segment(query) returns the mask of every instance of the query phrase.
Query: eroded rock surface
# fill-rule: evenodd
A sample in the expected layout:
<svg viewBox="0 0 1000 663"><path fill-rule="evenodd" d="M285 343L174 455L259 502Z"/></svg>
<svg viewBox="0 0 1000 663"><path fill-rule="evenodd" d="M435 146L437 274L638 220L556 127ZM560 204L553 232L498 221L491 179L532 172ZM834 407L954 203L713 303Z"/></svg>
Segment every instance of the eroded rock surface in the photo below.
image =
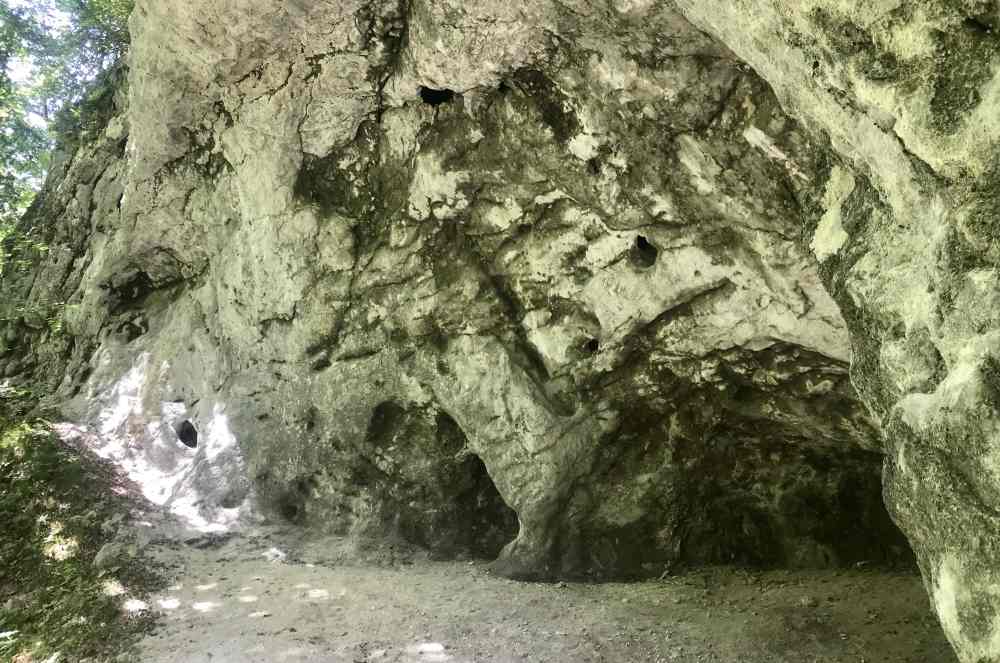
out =
<svg viewBox="0 0 1000 663"><path fill-rule="evenodd" d="M1000 529L998 520L996 359L998 344L995 300L998 292L997 251L997 94L998 11L995 3L978 1L865 3L841 1L812 1L792 11L779 2L738 2L734 12L709 12L702 3L678 2L685 15L726 43L773 85L784 106L818 134L827 136L838 162L832 169L814 242L825 282L844 312L853 341L852 377L862 399L880 421L887 445L886 494L890 509L914 546L934 605L949 636L964 661L1000 661Z"/></svg>
<svg viewBox="0 0 1000 663"><path fill-rule="evenodd" d="M988 2L812 0L793 10L777 0L643 2L270 2L137 2L126 96L57 171L28 221L51 228L50 251L37 269L7 285L29 302L55 302L54 325L28 308L8 330L4 370L47 378L65 412L97 446L125 439L106 454L158 479L159 499L191 513L207 528L259 513L363 540L400 540L448 556L499 556L496 569L517 577L657 575L677 561L727 561L810 566L905 559L905 543L881 506L879 469L885 453L888 507L914 546L936 608L964 661L1000 660L998 479L995 451L996 242L996 7Z"/></svg>

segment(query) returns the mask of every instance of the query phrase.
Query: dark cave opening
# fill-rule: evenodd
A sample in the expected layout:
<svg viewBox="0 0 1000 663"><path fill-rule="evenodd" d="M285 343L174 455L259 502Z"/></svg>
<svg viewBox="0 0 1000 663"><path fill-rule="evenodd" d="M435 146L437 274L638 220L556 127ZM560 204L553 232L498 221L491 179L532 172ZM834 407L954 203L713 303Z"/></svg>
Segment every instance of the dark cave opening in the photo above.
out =
<svg viewBox="0 0 1000 663"><path fill-rule="evenodd" d="M447 89L435 89L422 86L419 89L419 95L423 103L436 107L449 102L453 100L456 94L453 90Z"/></svg>
<svg viewBox="0 0 1000 663"><path fill-rule="evenodd" d="M659 255L659 249L654 245L644 236L638 235L630 252L630 259L634 266L644 269L651 267L656 263Z"/></svg>
<svg viewBox="0 0 1000 663"><path fill-rule="evenodd" d="M385 437L391 427L393 440L417 434L415 428L427 425L427 438L433 436L434 442L430 450L435 460L432 464L403 456L396 476L389 475L380 484L395 498L395 525L404 539L429 551L434 558L449 559L469 557L494 560L503 547L517 536L519 526L516 512L506 503L493 481L483 460L469 450L467 437L457 422L443 410L434 414L432 425L425 413L404 408L394 403L390 406L383 404L374 410L370 429ZM425 455L418 448L411 453Z"/></svg>
<svg viewBox="0 0 1000 663"><path fill-rule="evenodd" d="M469 441L459 424L447 412L411 403L387 400L373 406L363 439L351 444L341 463L334 463L323 472L324 490L316 490L315 481L304 490L278 487L276 509L285 520L314 523L336 532L358 532L361 539L379 541L401 541L427 552L434 559L495 559L506 544L518 536L519 524L517 513L507 504L494 483L484 460L469 449Z"/></svg>
<svg viewBox="0 0 1000 663"><path fill-rule="evenodd" d="M185 420L175 426L175 431L180 442L190 449L195 449L198 445L198 431L190 420Z"/></svg>
<svg viewBox="0 0 1000 663"><path fill-rule="evenodd" d="M636 358L607 391L620 409L621 424L603 439L589 492L600 495L593 507L607 513L632 513L629 519L586 522L561 565L569 574L602 579L655 577L673 566L723 565L764 569L845 569L857 566L905 571L915 570L915 558L907 540L891 518L882 495L882 454L856 446L854 436L867 425L864 411L852 395L845 368L829 365L829 360L794 346L777 346L764 350L728 354L718 376L726 388L706 387L669 371L649 358ZM821 377L840 386L819 395L809 392ZM638 389L658 382L660 390L641 397ZM656 485L672 487L668 500ZM636 477L657 477L656 481L637 483ZM784 373L793 364L802 372Z"/></svg>
<svg viewBox="0 0 1000 663"><path fill-rule="evenodd" d="M516 512L508 506L496 487L484 462L476 455L468 454L457 469L459 488L454 495L453 502L458 523L465 522L468 526L457 531L453 550L447 551L449 555L468 556L486 560L496 559L503 547L517 536L519 528Z"/></svg>
<svg viewBox="0 0 1000 663"><path fill-rule="evenodd" d="M683 559L692 564L730 564L762 568L820 569L849 568L859 565L896 569L915 569L915 559L906 539L891 518L882 499L880 454L854 448L835 450L798 449L751 439L741 440L722 435L694 470L699 479L688 504L692 515L684 531Z"/></svg>
<svg viewBox="0 0 1000 663"><path fill-rule="evenodd" d="M508 505L494 483L485 462L469 449L469 441L457 422L445 412L410 403L387 400L373 406L363 438L333 449L322 470L282 479L265 470L255 475L259 496L273 514L286 522L352 538L363 547L403 544L424 551L434 560L468 559L494 560L503 548L519 534L518 514ZM307 415L313 429L320 429L320 413L312 410Z"/></svg>
<svg viewBox="0 0 1000 663"><path fill-rule="evenodd" d="M290 499L285 499L278 506L279 511L283 518L284 518L290 522L295 522L299 519L300 513L300 506Z"/></svg>

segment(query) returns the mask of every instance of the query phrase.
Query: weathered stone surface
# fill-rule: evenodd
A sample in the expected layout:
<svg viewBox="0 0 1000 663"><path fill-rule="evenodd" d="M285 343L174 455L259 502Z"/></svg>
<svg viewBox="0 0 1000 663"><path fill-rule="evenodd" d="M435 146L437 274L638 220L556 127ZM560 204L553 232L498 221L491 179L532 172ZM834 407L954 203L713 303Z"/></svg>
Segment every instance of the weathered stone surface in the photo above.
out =
<svg viewBox="0 0 1000 663"><path fill-rule="evenodd" d="M905 546L879 506L877 436L847 382L847 330L800 235L804 205L810 205L830 158L779 107L767 84L673 10L499 3L274 5L231 2L219 5L140 3L134 16L128 109L108 125L104 140L127 138L127 155L113 173L121 205L80 217L93 225L81 273L64 276L65 332L77 348L57 398L102 452L147 477L148 492L208 528L225 526L258 503L262 511L320 530L377 538L388 533L441 554L501 555L496 568L515 576L656 574L678 560L822 565L905 558ZM91 193L79 190L57 199L69 209Z"/></svg>
<svg viewBox="0 0 1000 663"><path fill-rule="evenodd" d="M109 456L158 480L157 496L211 528L261 514L363 539L396 538L446 556L499 554L497 569L521 577L658 574L679 560L819 565L905 558L905 545L880 505L879 468L884 453L888 507L914 547L936 609L964 661L1000 661L998 473L995 455L996 256L996 5L972 0L862 3L850 0L677 2L269 2L139 2L134 17L127 104L56 172L33 218L52 220L51 251L30 279L29 302L66 302L59 334L27 310L5 343L28 337L4 371L47 375L60 405ZM177 434L186 421L198 434L194 448Z"/></svg>
<svg viewBox="0 0 1000 663"><path fill-rule="evenodd" d="M773 85L783 105L817 134L827 136L837 160L827 184L814 244L825 282L844 312L853 341L852 379L868 408L880 421L887 447L885 482L888 506L914 546L935 609L963 661L1000 661L1000 531L996 450L997 401L994 392L997 339L996 300L998 289L996 222L998 115L996 3L974 1L869 3L827 0L806 3L792 10L780 2L733 2L730 11L710 11L704 3L682 0L678 4L685 15L723 41Z"/></svg>

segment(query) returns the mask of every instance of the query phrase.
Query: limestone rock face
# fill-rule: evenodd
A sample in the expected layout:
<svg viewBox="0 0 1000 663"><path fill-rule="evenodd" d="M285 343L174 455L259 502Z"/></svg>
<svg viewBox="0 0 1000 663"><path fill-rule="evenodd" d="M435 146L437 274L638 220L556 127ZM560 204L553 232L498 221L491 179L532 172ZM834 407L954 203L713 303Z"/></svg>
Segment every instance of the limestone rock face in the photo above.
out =
<svg viewBox="0 0 1000 663"><path fill-rule="evenodd" d="M880 505L878 436L848 383L848 331L802 238L805 210L818 206L832 157L782 111L768 85L728 50L673 10L644 3L569 8L555 3L338 3L139 3L134 16L127 103L53 181L34 217L56 219L83 239L51 241L74 262L71 273L51 259L38 269L29 299L65 302L61 329L31 344L65 414L83 426L70 432L135 472L150 495L207 528L226 527L253 510L340 535L404 540L440 555L499 555L498 570L520 577L655 575L678 560L823 565L903 558L907 548ZM94 181L96 155L107 142L120 156ZM104 187L119 197L102 203Z"/></svg>
<svg viewBox="0 0 1000 663"><path fill-rule="evenodd" d="M852 337L854 385L883 430L886 447L885 487L887 503L915 549L934 606L962 661L1000 661L1000 549L997 366L1000 339L996 302L1000 288L997 235L1000 116L996 114L1000 84L996 75L1000 12L996 3L976 0L897 2L811 1L789 10L786 3L768 0L730 3L726 11L710 11L705 3L683 0L676 3L686 17L725 43L773 86L783 106L817 135L828 138L833 159L812 244L825 282L844 313Z"/></svg>
<svg viewBox="0 0 1000 663"><path fill-rule="evenodd" d="M407 542L442 556L498 556L496 569L516 577L657 575L677 561L815 565L904 559L907 546L881 505L881 461L890 511L910 539L948 634L966 661L999 660L1000 467L995 457L996 159L995 5L972 0L899 2L739 0L727 2L414 0L406 2L234 0L138 1L126 84L87 138L57 168L27 223L45 229L49 250L28 273L5 276L9 302L29 302L8 317L4 372L47 381L74 434L142 479L149 495L211 530L263 515L360 540Z"/></svg>

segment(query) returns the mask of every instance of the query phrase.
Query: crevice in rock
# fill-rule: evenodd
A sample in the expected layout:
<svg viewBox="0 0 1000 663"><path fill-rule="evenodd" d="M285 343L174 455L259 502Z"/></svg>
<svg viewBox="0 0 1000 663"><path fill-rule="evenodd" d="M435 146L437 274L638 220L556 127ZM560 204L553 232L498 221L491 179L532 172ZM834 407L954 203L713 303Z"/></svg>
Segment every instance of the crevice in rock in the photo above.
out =
<svg viewBox="0 0 1000 663"><path fill-rule="evenodd" d="M978 16L972 16L966 17L963 21L963 26L968 30L983 35L992 35L994 31L994 27L991 22L991 14L983 14Z"/></svg>
<svg viewBox="0 0 1000 663"><path fill-rule="evenodd" d="M514 74L514 82L526 97L530 99L537 107L545 124L549 126L558 142L564 143L580 132L581 128L580 123L568 99L555 83L542 72L534 69L521 69Z"/></svg>
<svg viewBox="0 0 1000 663"><path fill-rule="evenodd" d="M123 321L118 325L117 331L126 343L130 343L148 332L149 326L145 315L141 314L131 319Z"/></svg>
<svg viewBox="0 0 1000 663"><path fill-rule="evenodd" d="M447 89L437 89L421 86L419 89L419 95L423 103L433 107L437 107L450 102L455 98L456 94L453 90Z"/></svg>

